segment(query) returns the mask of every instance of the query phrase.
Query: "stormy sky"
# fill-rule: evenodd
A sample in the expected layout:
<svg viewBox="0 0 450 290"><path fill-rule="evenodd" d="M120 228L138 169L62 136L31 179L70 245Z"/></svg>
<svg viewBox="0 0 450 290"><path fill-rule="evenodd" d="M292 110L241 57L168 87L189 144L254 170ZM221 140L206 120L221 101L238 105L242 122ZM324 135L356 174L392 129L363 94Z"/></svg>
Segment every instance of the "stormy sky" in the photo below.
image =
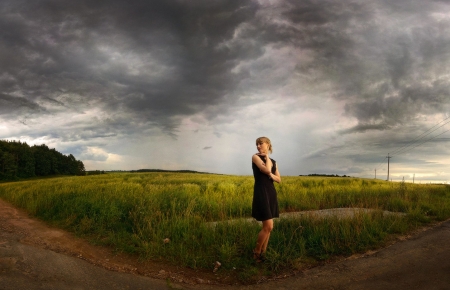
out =
<svg viewBox="0 0 450 290"><path fill-rule="evenodd" d="M322 173L374 178L387 179L387 154L390 158L390 179L423 182L431 181L450 182L450 0L301 0L222 0L137 1L1 0L0 5L0 139L25 141L30 145L43 143L65 154L71 154L84 162L87 170L125 170L146 168L185 169L227 174L251 175L251 155L256 152L255 139L265 135L272 140L274 151L272 157L278 162L281 175Z"/></svg>

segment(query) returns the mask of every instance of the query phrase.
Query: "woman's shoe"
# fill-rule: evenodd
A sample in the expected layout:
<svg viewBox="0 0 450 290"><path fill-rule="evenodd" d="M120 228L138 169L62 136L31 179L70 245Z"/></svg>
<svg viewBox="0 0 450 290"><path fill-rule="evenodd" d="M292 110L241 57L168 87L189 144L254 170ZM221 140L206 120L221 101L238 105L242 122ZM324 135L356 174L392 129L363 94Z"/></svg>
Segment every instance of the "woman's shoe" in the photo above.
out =
<svg viewBox="0 0 450 290"><path fill-rule="evenodd" d="M259 253L254 250L253 251L253 259L254 259L256 263L261 263L265 261L265 258L262 253Z"/></svg>
<svg viewBox="0 0 450 290"><path fill-rule="evenodd" d="M261 252L263 253L260 253L260 258L261 262L265 262L266 260L265 252Z"/></svg>

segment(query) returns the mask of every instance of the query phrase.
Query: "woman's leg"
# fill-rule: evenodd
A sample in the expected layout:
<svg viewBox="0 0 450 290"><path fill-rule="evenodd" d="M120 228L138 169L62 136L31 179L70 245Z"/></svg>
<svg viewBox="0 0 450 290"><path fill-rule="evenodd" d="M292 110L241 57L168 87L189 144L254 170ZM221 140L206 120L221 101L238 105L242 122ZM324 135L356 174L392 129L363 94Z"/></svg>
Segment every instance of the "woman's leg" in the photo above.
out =
<svg viewBox="0 0 450 290"><path fill-rule="evenodd" d="M258 235L255 251L257 253L263 253L266 251L271 232L273 228L273 219L268 219L270 220L263 221L262 224L262 228Z"/></svg>
<svg viewBox="0 0 450 290"><path fill-rule="evenodd" d="M263 245L262 244L261 252L262 254L266 252L268 244L270 237L270 233L269 233Z"/></svg>

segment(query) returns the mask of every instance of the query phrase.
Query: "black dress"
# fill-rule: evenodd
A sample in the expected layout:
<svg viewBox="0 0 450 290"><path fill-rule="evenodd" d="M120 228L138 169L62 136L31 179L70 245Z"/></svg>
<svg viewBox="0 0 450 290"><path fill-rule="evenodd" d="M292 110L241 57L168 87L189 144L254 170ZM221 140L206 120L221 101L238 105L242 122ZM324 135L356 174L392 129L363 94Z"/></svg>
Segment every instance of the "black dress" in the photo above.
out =
<svg viewBox="0 0 450 290"><path fill-rule="evenodd" d="M263 221L279 217L279 211L277 197L277 193L274 186L273 181L269 176L261 172L255 163L252 162L253 175L255 180L254 187L254 191L252 207L252 217L259 221ZM275 174L276 170L276 160L271 159L273 164L272 169L272 173ZM263 157L259 156L263 162L264 162Z"/></svg>

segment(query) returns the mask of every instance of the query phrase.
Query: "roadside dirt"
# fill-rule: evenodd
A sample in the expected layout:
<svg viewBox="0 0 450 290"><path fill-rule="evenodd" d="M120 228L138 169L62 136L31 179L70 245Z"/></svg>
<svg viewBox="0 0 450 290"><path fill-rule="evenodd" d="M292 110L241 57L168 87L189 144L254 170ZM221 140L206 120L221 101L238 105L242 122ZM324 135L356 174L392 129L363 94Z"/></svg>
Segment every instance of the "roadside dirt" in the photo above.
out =
<svg viewBox="0 0 450 290"><path fill-rule="evenodd" d="M24 211L16 208L10 204L0 199L0 248L9 242L7 240L14 240L21 244L41 249L50 251L83 260L93 265L101 267L107 270L123 273L130 273L162 280L168 280L181 283L194 285L200 283L215 283L216 278L214 274L205 272L203 273L184 268L179 268L172 265L142 261L135 257L117 252L110 248L90 245L87 241L77 237L70 233L60 229L51 227L43 222L31 217ZM4 275L4 271L1 271L4 257L0 256L0 278Z"/></svg>
<svg viewBox="0 0 450 290"><path fill-rule="evenodd" d="M301 289L450 289L450 220L418 231L410 236L402 237L386 248L308 269L276 278L262 278L259 284L251 285L238 285L220 275L216 275L211 271L198 271L157 263L139 261L136 257L115 253L113 249L93 246L67 232L50 227L44 223L30 217L24 212L1 200L0 201L0 289L139 289Z"/></svg>

